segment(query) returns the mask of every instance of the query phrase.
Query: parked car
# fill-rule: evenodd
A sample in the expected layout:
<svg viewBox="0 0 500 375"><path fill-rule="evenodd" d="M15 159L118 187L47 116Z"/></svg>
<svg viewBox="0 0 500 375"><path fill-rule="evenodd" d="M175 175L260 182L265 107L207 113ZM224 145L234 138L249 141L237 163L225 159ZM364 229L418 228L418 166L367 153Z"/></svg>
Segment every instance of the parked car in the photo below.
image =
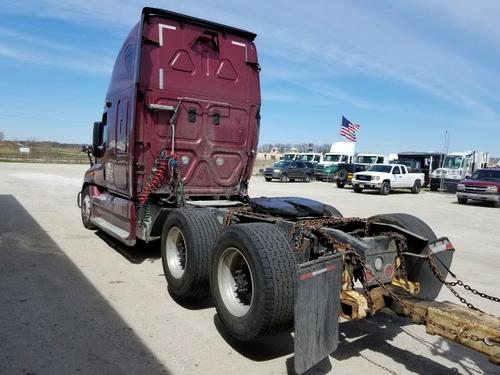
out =
<svg viewBox="0 0 500 375"><path fill-rule="evenodd" d="M459 204L466 204L468 200L484 201L489 202L498 207L500 200L500 168L492 168L490 169L480 169L473 173L471 177L461 181L457 186L457 199Z"/></svg>
<svg viewBox="0 0 500 375"><path fill-rule="evenodd" d="M365 189L379 190L381 194L385 195L389 194L392 189L399 188L410 188L412 193L417 194L419 193L424 182L425 177L423 173L409 173L405 165L399 164L374 164L367 170L363 172L354 173L352 180L353 190L358 193L362 192Z"/></svg>
<svg viewBox="0 0 500 375"><path fill-rule="evenodd" d="M279 179L281 182L294 181L297 179L306 182L310 182L312 178L314 171L314 166L310 163L296 160L294 161L285 161L283 160L264 170L264 176L266 181L270 181L273 179Z"/></svg>

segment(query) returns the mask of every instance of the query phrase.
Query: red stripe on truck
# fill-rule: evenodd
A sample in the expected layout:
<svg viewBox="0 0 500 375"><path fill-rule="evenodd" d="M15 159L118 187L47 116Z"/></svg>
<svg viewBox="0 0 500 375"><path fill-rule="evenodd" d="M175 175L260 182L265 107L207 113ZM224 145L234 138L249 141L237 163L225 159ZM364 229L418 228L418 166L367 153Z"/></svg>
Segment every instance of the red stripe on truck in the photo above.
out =
<svg viewBox="0 0 500 375"><path fill-rule="evenodd" d="M303 274L299 276L299 280L302 281L304 281L313 278L313 277L325 272L335 270L337 266L333 265L327 265L325 268L318 270L306 273Z"/></svg>

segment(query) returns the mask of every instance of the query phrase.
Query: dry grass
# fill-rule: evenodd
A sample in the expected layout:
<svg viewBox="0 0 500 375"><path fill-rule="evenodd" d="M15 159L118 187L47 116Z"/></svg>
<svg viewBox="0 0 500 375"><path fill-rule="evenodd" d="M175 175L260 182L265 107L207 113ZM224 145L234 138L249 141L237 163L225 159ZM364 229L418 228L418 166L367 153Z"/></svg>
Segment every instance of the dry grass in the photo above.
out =
<svg viewBox="0 0 500 375"><path fill-rule="evenodd" d="M71 144L62 144L54 142L41 142L23 141L19 142L15 141L0 141L0 161L33 162L60 163L88 163L88 159L85 153L81 152L81 145ZM30 153L20 153L20 147L30 147Z"/></svg>

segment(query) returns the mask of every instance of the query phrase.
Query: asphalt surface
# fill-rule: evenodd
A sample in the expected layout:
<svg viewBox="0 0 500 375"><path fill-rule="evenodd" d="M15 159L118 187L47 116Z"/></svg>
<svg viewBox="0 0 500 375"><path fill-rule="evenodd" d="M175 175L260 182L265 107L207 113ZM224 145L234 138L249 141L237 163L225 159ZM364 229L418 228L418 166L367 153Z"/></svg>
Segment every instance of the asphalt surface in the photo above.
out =
<svg viewBox="0 0 500 375"><path fill-rule="evenodd" d="M76 198L86 166L0 163L0 374L63 374L70 373L93 374L164 374L284 374L292 370L293 338L289 333L248 344L237 343L224 336L210 299L193 305L174 300L168 293L161 264L158 244L126 248L100 232L88 231L81 224ZM346 216L368 216L379 213L404 212L418 216L428 223L438 235L448 235L457 249L452 267L458 276L484 292L499 295L500 235L500 209L478 204L459 206L452 195L424 192L418 195L402 192L384 196L369 193L355 194L349 189L338 189L327 183L291 183L265 182L262 177L253 177L250 188L251 196L304 196L334 205ZM425 328L389 313L382 313L371 319L340 324L341 342L338 350L309 373L380 374L484 374L500 373L500 368L492 365L483 356L442 339L425 334ZM469 300L482 309L500 316L500 305L472 296ZM455 301L447 290L443 290L438 299Z"/></svg>

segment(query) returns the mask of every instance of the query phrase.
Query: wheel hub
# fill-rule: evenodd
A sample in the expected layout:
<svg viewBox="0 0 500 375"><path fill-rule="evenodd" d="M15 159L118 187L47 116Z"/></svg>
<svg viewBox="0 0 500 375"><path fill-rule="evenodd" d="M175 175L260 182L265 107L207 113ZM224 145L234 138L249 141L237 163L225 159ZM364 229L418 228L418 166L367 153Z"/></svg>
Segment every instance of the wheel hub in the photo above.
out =
<svg viewBox="0 0 500 375"><path fill-rule="evenodd" d="M218 288L220 292L222 300L225 306L231 314L237 317L241 317L247 314L251 307L253 302L253 277L247 261L241 252L235 248L227 248L219 259L218 266Z"/></svg>
<svg viewBox="0 0 500 375"><path fill-rule="evenodd" d="M187 262L187 257L185 240L183 234L179 228L174 226L169 230L166 241L166 255L168 268L173 277L177 279L181 278L184 274L186 268Z"/></svg>
<svg viewBox="0 0 500 375"><path fill-rule="evenodd" d="M82 214L85 220L89 220L91 215L90 208L90 196L86 194L82 201L81 210L82 210Z"/></svg>

